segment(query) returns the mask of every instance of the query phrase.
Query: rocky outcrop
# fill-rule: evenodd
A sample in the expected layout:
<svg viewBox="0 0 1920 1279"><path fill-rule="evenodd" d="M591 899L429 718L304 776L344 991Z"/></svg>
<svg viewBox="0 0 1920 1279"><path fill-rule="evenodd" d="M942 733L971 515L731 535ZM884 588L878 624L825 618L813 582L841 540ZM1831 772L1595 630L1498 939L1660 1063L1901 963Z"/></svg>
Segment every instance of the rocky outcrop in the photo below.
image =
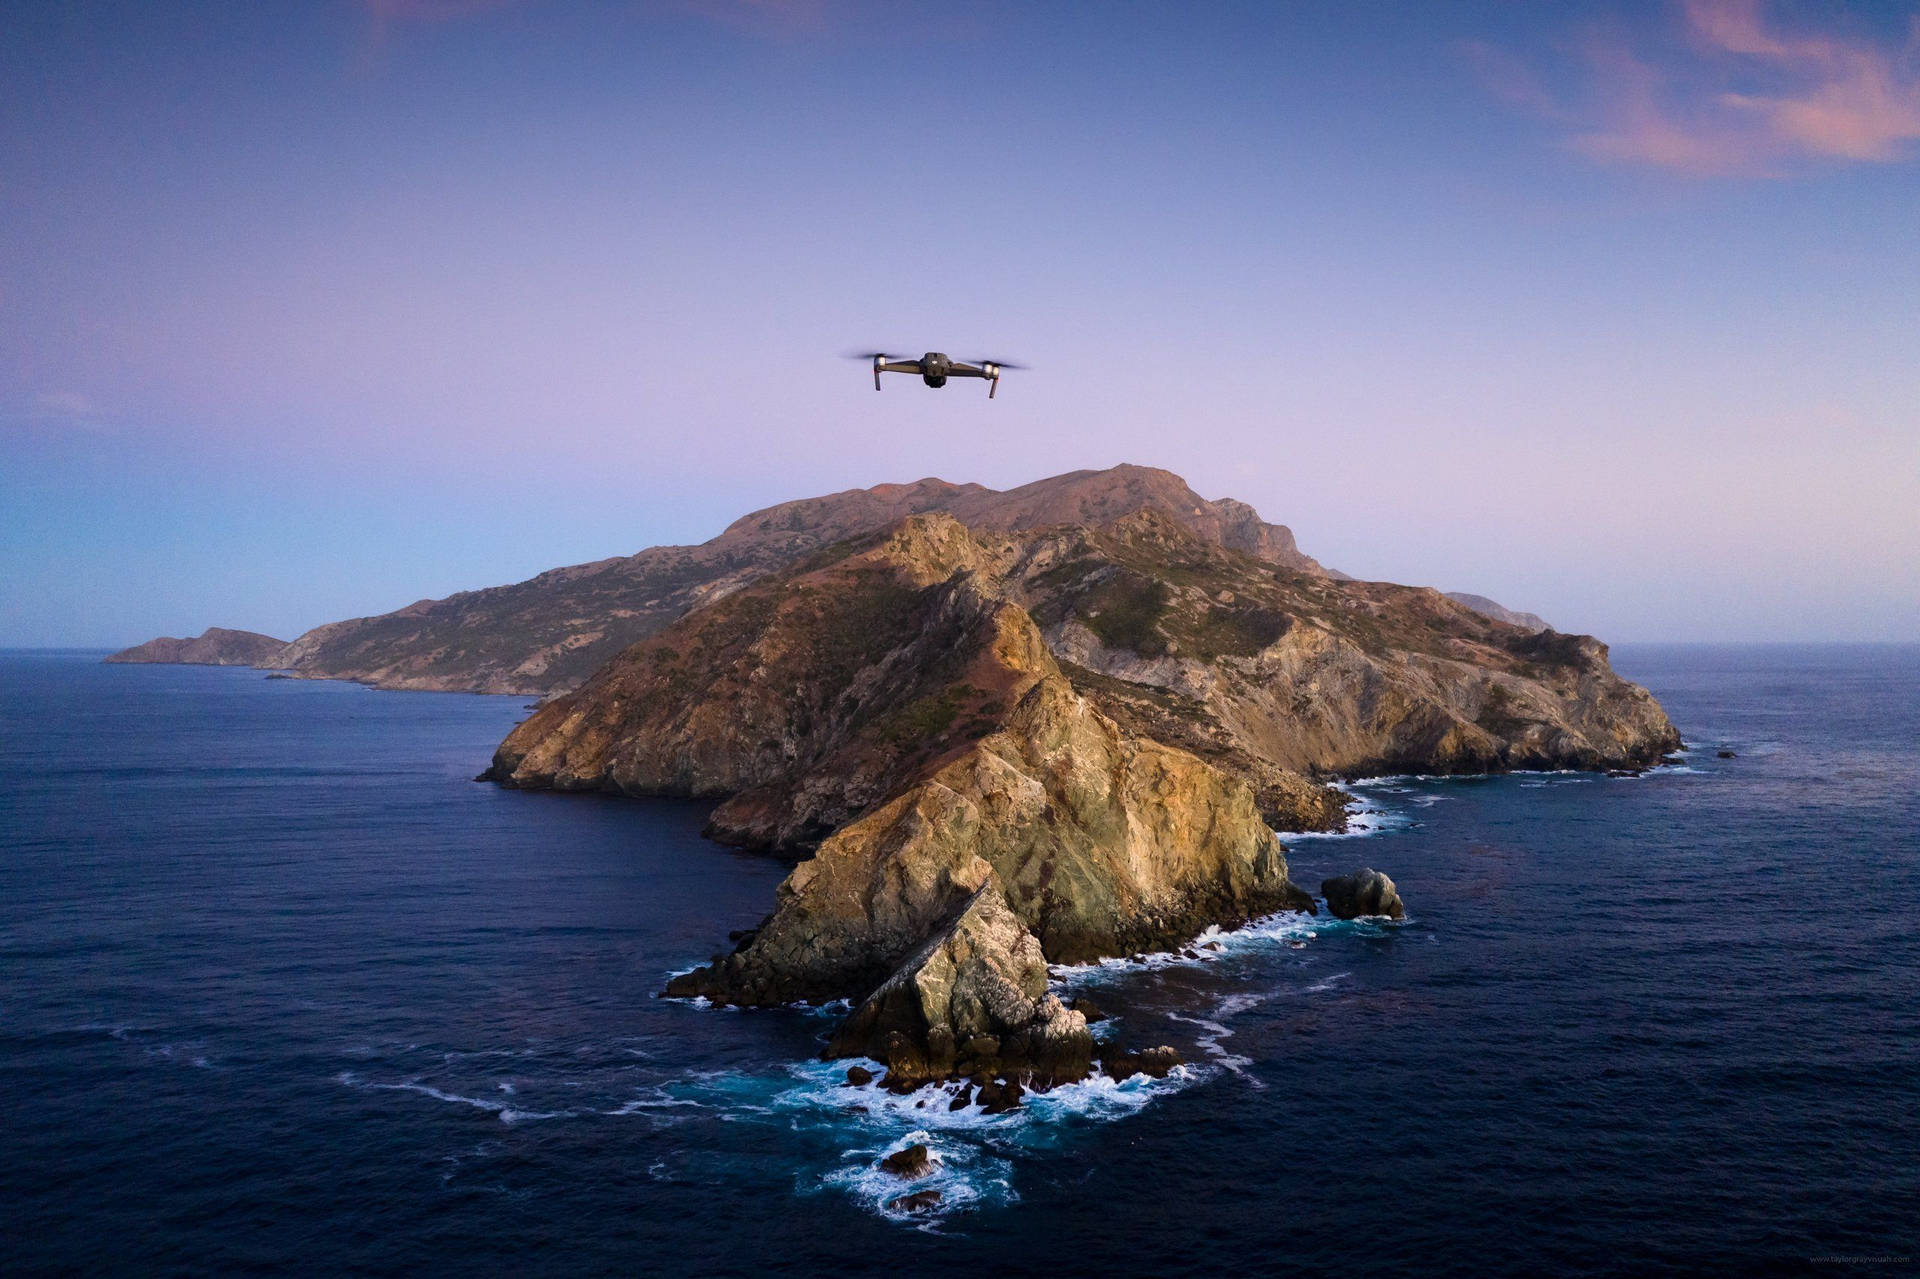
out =
<svg viewBox="0 0 1920 1279"><path fill-rule="evenodd" d="M1136 1075L1145 1075L1151 1078L1164 1079L1176 1068L1184 1064L1182 1055L1171 1046L1163 1045L1134 1054L1115 1044L1104 1044L1098 1049L1100 1071L1117 1082L1124 1081Z"/></svg>
<svg viewBox="0 0 1920 1279"><path fill-rule="evenodd" d="M116 653L103 660L110 663L185 664L234 666L267 666L285 646L285 642L259 633L212 627L196 638L161 637Z"/></svg>
<svg viewBox="0 0 1920 1279"><path fill-rule="evenodd" d="M995 531L944 512L917 514L739 586L620 653L574 692L549 700L501 744L488 776L510 786L712 798L711 835L734 843L811 852L780 885L772 913L728 954L671 981L666 993L742 1005L857 1000L833 1050L886 1061L889 1087L960 1075L976 1081L972 1102L994 1112L1018 1105L1021 1087L1084 1075L1092 1050L1084 1016L1045 996L1045 965L1177 947L1205 928L1314 904L1290 878L1272 827L1338 828L1346 800L1323 783L1328 774L1646 765L1680 741L1652 697L1613 674L1598 640L1507 626L1430 590L1343 580L1228 545L1236 538L1273 553L1231 510L1193 508L1182 520L1134 492L1104 509L1099 484L1059 499L1086 518L1128 508L1108 521ZM1111 1069L1169 1071L1178 1054L1116 1051ZM1042 503L1004 515L1014 524L1060 508Z"/></svg>
<svg viewBox="0 0 1920 1279"><path fill-rule="evenodd" d="M1150 511L1102 528L1066 530L1033 539L1018 571L1032 613L1074 685L1130 730L1185 747L1252 783L1270 820L1280 829L1323 829L1340 822L1336 801L1298 782L1301 776L1485 772L1524 768L1627 768L1647 766L1680 745L1680 737L1650 694L1611 672L1605 645L1590 637L1530 632L1482 616L1433 590L1286 573L1193 538Z"/></svg>
<svg viewBox="0 0 1920 1279"><path fill-rule="evenodd" d="M882 1170L900 1178L910 1180L926 1176L933 1171L933 1163L928 1146L916 1142L883 1158L879 1165Z"/></svg>
<svg viewBox="0 0 1920 1279"><path fill-rule="evenodd" d="M1093 1047L1085 1018L1047 993L1047 963L1038 941L1008 907L995 881L991 880L857 1008L835 1035L831 1051L837 1056L864 1056L886 1062L890 1086L901 1087L957 1076L1025 1076L1047 1085L1086 1077Z"/></svg>
<svg viewBox="0 0 1920 1279"><path fill-rule="evenodd" d="M1509 609L1485 596L1466 592L1446 592L1448 598L1486 617L1529 631L1537 632L1549 629L1548 623L1537 614Z"/></svg>
<svg viewBox="0 0 1920 1279"><path fill-rule="evenodd" d="M1324 880L1320 888L1332 915L1346 921L1362 917L1383 917L1399 920L1405 917L1404 906L1392 878L1370 868L1361 868L1349 874Z"/></svg>
<svg viewBox="0 0 1920 1279"><path fill-rule="evenodd" d="M774 912L732 956L675 980L669 992L757 1005L862 996L888 978L921 944L992 881L1051 962L1077 962L1173 945L1216 923L1237 923L1282 909L1306 909L1311 898L1289 881L1283 852L1256 808L1250 789L1184 751L1125 734L1055 673L1034 682L994 732L938 761L923 777L830 836L780 886Z"/></svg>
<svg viewBox="0 0 1920 1279"><path fill-rule="evenodd" d="M1200 537L1294 571L1316 574L1326 571L1298 549L1287 527L1266 523L1244 502L1202 500L1180 477L1152 467L1120 466L1100 471L1079 471L1004 491L928 478L909 484L886 484L782 504L746 515L700 546L654 547L635 554L552 570L521 583L424 600L387 614L330 623L308 632L260 662L310 677L351 679L385 688L545 695L576 687L613 656L696 610L849 539L868 537L914 514L944 511L976 531L1015 532L1056 524L1101 523L1141 510L1154 510Z"/></svg>
<svg viewBox="0 0 1920 1279"><path fill-rule="evenodd" d="M943 1193L936 1189L928 1189L899 1196L889 1201L887 1206L892 1210L908 1214L929 1212L938 1209L943 1201Z"/></svg>

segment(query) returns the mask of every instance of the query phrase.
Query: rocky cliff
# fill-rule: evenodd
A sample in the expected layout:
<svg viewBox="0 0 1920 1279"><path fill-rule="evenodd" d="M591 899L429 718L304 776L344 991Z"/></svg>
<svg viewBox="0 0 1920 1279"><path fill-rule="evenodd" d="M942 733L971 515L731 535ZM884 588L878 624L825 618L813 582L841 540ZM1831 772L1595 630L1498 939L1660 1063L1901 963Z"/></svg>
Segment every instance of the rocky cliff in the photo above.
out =
<svg viewBox="0 0 1920 1279"><path fill-rule="evenodd" d="M1598 640L1510 627L1429 590L1344 580L1277 560L1147 502L1095 521L992 530L945 513L913 515L880 532L834 544L716 599L618 655L577 690L548 702L501 744L489 775L511 786L714 798L711 834L733 842L812 851L780 888L772 915L731 954L673 981L672 993L746 1004L866 998L840 1041L886 1057L898 1075L1005 1066L1061 1078L1082 1055L1084 1033L1027 990L1032 946L1046 961L1076 961L1174 945L1208 926L1313 904L1291 881L1271 827L1324 828L1340 823L1343 800L1321 782L1328 775L1647 765L1680 741L1651 696L1612 674Z"/></svg>
<svg viewBox="0 0 1920 1279"><path fill-rule="evenodd" d="M696 609L832 544L877 532L912 514L944 510L968 526L988 531L1013 531L1055 524L1103 522L1137 510L1157 510L1203 538L1300 572L1321 573L1321 567L1299 551L1288 528L1263 522L1244 502L1201 499L1176 475L1150 468L1123 465L1106 470L1075 472L1005 491L935 479L879 486L790 502L749 514L700 546L656 547L628 556L553 570L521 583L417 602L393 613L332 623L311 630L262 663L311 677L352 679L387 688L543 694L574 688L613 655Z"/></svg>
<svg viewBox="0 0 1920 1279"><path fill-rule="evenodd" d="M257 633L213 627L196 638L161 637L116 653L103 660L110 663L130 663L271 666L275 657L286 647L286 641Z"/></svg>

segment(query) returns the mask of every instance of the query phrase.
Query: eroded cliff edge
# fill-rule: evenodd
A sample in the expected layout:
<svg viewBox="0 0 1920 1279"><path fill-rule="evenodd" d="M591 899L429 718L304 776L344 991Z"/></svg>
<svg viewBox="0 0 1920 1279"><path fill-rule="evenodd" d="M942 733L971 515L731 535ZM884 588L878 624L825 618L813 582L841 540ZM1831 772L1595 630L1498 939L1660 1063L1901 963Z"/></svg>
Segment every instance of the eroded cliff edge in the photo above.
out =
<svg viewBox="0 0 1920 1279"><path fill-rule="evenodd" d="M749 583L623 651L577 690L547 703L503 742L488 775L509 786L714 798L714 836L743 844L813 851L780 887L773 913L729 955L675 980L670 992L750 1005L844 998L863 1001L838 1042L882 1055L899 1076L937 1074L949 1060L981 1069L989 1045L1008 1068L1070 1078L1089 1043L1084 1022L1030 990L1033 947L1046 962L1069 962L1177 945L1205 927L1313 904L1291 881L1274 830L1337 827L1344 800L1324 779L1367 772L1644 767L1680 743L1652 696L1612 674L1599 641L1508 626L1428 590L1340 580L1234 549L1151 507L1104 521L1007 530L972 529L946 513L918 514Z"/></svg>

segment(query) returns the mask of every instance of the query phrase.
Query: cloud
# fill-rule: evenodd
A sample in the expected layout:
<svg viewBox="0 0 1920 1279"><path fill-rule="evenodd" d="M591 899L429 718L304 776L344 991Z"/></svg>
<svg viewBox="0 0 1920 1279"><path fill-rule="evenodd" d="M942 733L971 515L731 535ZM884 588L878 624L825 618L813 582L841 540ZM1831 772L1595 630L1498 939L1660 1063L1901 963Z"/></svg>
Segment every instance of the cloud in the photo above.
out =
<svg viewBox="0 0 1920 1279"><path fill-rule="evenodd" d="M1568 145L1599 161L1650 166L1698 176L1779 176L1819 163L1897 163L1910 158L1920 137L1920 14L1910 19L1905 41L1892 45L1848 33L1784 28L1771 21L1759 0L1683 0L1677 43L1668 43L1661 59L1642 53L1616 36L1587 35L1579 44L1587 93L1577 106L1549 93L1527 65L1501 51L1480 45L1466 52L1489 91L1509 103L1572 126Z"/></svg>

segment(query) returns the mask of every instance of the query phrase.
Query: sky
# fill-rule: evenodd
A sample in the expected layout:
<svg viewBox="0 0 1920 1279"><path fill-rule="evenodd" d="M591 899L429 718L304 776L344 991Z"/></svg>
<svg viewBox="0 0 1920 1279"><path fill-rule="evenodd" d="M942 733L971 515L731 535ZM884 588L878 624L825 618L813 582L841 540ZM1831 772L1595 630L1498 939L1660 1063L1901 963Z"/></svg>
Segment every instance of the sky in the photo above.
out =
<svg viewBox="0 0 1920 1279"><path fill-rule="evenodd" d="M1478 592L1610 641L1920 640L1920 4L1670 3L869 3L864 0L331 0L235 3L11 0L0 23L0 646L117 646L220 624L290 637L312 626L663 543L702 542L744 512L785 499L931 475L1001 487L1120 461L1162 466L1291 527L1305 551L1355 576ZM873 385L842 353L865 348L1020 360L989 403L981 383Z"/></svg>

